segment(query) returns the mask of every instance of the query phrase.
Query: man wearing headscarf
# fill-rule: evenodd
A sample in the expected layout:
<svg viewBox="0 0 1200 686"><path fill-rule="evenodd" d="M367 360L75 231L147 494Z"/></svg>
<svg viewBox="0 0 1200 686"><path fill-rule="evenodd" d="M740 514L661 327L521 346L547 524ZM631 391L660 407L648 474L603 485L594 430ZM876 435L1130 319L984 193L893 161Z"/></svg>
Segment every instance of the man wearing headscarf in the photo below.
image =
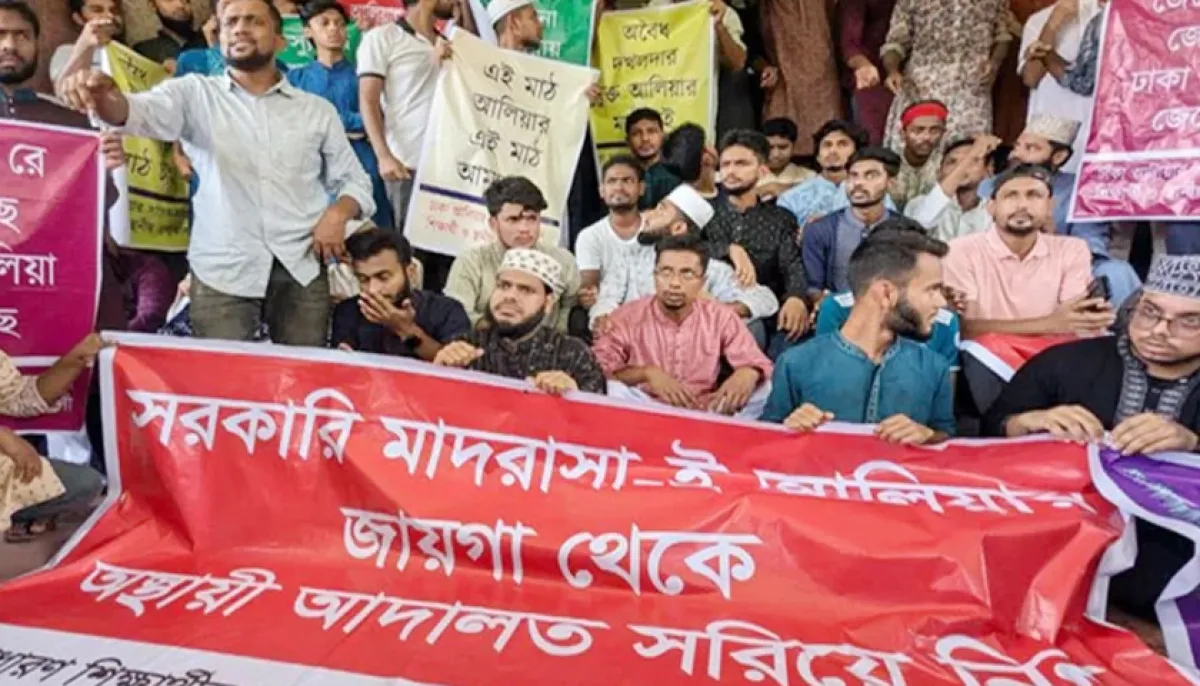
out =
<svg viewBox="0 0 1200 686"><path fill-rule="evenodd" d="M524 248L513 248L506 251L497 273L486 311L476 329L439 350L433 362L438 365L470 369L506 377L529 380L542 391L556 393L578 390L604 394L606 387L603 373L587 344L540 324L553 310L563 290L562 267L554 258L541 251Z"/></svg>
<svg viewBox="0 0 1200 686"><path fill-rule="evenodd" d="M1152 267L1143 291L1130 300L1127 326L1115 336L1084 339L1049 348L1023 365L985 416L983 428L986 435L1016 437L1039 433L1079 441L1106 441L1122 454L1197 453L1200 439L1200 256L1161 257ZM1167 582L1192 555L1192 543L1152 524L1137 520L1138 557L1134 568L1113 578L1112 601L1126 612L1151 621L1155 620L1154 604Z"/></svg>
<svg viewBox="0 0 1200 686"><path fill-rule="evenodd" d="M901 130L903 141L901 152L901 165L890 194L898 208L903 209L910 199L930 192L938 182L942 143L945 133L949 111L943 103L934 100L916 102L906 108L901 116Z"/></svg>

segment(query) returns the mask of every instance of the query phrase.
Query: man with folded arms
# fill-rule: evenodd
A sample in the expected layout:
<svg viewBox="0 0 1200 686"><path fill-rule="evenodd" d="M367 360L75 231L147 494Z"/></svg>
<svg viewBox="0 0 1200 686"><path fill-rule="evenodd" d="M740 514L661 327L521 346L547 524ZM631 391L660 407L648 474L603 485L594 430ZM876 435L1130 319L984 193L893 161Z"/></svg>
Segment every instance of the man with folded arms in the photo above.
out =
<svg viewBox="0 0 1200 686"><path fill-rule="evenodd" d="M709 259L702 243L694 236L667 237L655 245L657 259L655 268L656 294L621 306L612 316L612 330L596 339L593 349L610 382L609 395L643 401L652 399L677 407L757 419L771 387L768 381L773 367L736 313L717 302L698 298ZM734 370L721 384L717 382L723 362Z"/></svg>
<svg viewBox="0 0 1200 686"><path fill-rule="evenodd" d="M604 394L606 387L604 376L591 351L582 341L567 336L541 323L555 310L556 301L563 289L561 264L544 252L523 248L514 248L506 251L497 272L487 308L476 330L442 348L434 359L434 364L469 369L512 378L529 380L540 390L557 394L576 390Z"/></svg>

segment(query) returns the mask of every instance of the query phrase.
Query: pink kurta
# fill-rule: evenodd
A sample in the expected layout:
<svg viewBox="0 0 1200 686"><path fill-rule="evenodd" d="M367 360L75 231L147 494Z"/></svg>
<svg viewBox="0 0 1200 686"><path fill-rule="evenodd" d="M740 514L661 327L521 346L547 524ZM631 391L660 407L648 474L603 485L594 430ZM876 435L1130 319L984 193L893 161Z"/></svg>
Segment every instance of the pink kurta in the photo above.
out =
<svg viewBox="0 0 1200 686"><path fill-rule="evenodd" d="M612 314L613 329L594 343L593 350L607 377L626 367L657 366L693 393L702 405L706 405L709 397L717 388L717 380L722 358L735 369L748 367L758 369L764 381L771 379L773 367L769 359L762 353L745 324L730 307L712 300L701 299L694 302L690 313L682 322L676 323L663 313L654 296L648 296L623 305Z"/></svg>

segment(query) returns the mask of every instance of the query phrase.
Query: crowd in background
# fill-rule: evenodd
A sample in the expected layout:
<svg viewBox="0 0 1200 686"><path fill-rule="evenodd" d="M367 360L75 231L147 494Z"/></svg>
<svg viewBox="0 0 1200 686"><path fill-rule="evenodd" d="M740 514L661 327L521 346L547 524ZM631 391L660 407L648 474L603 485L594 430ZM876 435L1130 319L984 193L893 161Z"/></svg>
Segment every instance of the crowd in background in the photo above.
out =
<svg viewBox="0 0 1200 686"><path fill-rule="evenodd" d="M56 95L33 93L26 88L38 62L36 17L21 0L0 0L0 83L6 94L4 117L104 128L112 167L120 167L120 134L174 143L177 164L193 186L191 238L186 260L107 245L99 328L370 352L523 379L542 391L603 393L629 401L779 423L806 432L830 421L869 424L887 442L930 445L964 433L1009 438L1042 432L1078 441L1101 440L1124 452L1197 451L1200 403L1200 232L1183 223L1168 226L1167 254L1150 263L1151 227L1072 223L1067 217L1095 79L1104 5L992 0L710 0L718 54L716 123L686 122L668 130L660 112L638 106L624 120L629 151L597 165L586 148L577 167L563 246L543 234L544 191L523 176L497 179L482 195L493 239L452 258L413 250L403 231L439 69L457 57L446 37L449 23L475 30L468 2L416 0L401 21L359 28L362 42L350 52L348 12L335 1L221 0L201 27L188 0L155 0L161 31L132 47L175 75L148 92L128 96L115 87L100 47L123 36L121 0L70 0L80 38L49 56ZM959 341L990 334L1061 338L1022 368L986 408L962 390ZM1114 584L1114 602L1151 620L1156 593L1191 554L1190 543L1147 525L1137 567ZM44 376L20 377L0 355L0 412L23 415L51 411L100 347L91 337ZM102 485L93 471L54 460L66 494L17 514L9 540L37 536L65 509L88 501ZM486 11L503 50L536 51L543 29L531 0L492 0ZM317 60L296 69L281 64L282 15L300 14ZM0 453L13 457L27 482L42 472L37 446L0 431ZM95 421L85 449L101 469ZM1117 229L1133 232L1133 249L1116 249ZM617 0L598 6L597 13L647 3Z"/></svg>

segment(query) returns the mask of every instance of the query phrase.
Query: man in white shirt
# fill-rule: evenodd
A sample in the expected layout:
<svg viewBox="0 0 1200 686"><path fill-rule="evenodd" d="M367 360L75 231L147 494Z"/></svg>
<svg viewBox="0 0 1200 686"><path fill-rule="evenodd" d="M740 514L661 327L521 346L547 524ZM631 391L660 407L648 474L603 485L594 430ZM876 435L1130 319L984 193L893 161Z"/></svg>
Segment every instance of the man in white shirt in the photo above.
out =
<svg viewBox="0 0 1200 686"><path fill-rule="evenodd" d="M584 229L577 238L575 250L581 281L579 304L587 310L595 305L600 284L606 271L611 272L619 261L628 253L638 249L637 237L644 227L645 222L637 207L643 188L644 171L639 161L631 155L623 154L609 159L602 168L600 194L609 210L608 216Z"/></svg>
<svg viewBox="0 0 1200 686"><path fill-rule="evenodd" d="M398 231L404 224L413 187L413 178L419 163L441 59L445 55L438 46L442 39L437 32L435 22L452 19L455 0L419 0L400 21L376 27L364 36L357 54L360 108L366 133L379 162L379 172L385 183Z"/></svg>
<svg viewBox="0 0 1200 686"><path fill-rule="evenodd" d="M188 256L192 271L191 320L197 337L252 341L265 319L274 343L322 347L326 342L330 305L327 264L343 256L347 222L374 213L371 184L351 147L336 110L330 102L292 87L277 69L274 56L283 44L281 15L268 0L224 0L220 7L221 51L228 67L225 75L167 80L146 93L122 95L110 77L87 69L66 77L59 90L75 110L93 112L97 118L132 135L161 140L180 140L201 181L194 201L206 211L196 214Z"/></svg>
<svg viewBox="0 0 1200 686"><path fill-rule="evenodd" d="M966 138L951 143L944 151L940 165L939 182L929 193L909 199L903 214L919 223L934 237L946 242L958 237L987 230L993 221L977 189L986 175L986 157L1002 142L992 135L981 135L974 138Z"/></svg>
<svg viewBox="0 0 1200 686"><path fill-rule="evenodd" d="M1081 21L1077 11L1069 6L1076 3L1059 2L1032 15L1025 24L1018 59L1018 72L1030 90L1028 116L1032 120L1035 115L1049 115L1068 120L1087 122L1092 108L1092 97L1080 95L1065 87L1049 72L1043 60L1030 58L1030 50L1038 42L1053 46L1054 52L1069 63L1073 63L1079 53L1081 38L1087 20ZM1080 127L1070 148L1081 153L1085 147L1087 132L1086 127ZM1068 158L1061 171L1076 173L1082 154Z"/></svg>
<svg viewBox="0 0 1200 686"><path fill-rule="evenodd" d="M69 0L72 21L80 30L79 39L74 43L58 46L52 55L49 67L49 76L55 81L70 73L87 67L111 73L107 63L107 53L103 48L112 41L122 42L124 37L124 25L121 0Z"/></svg>

